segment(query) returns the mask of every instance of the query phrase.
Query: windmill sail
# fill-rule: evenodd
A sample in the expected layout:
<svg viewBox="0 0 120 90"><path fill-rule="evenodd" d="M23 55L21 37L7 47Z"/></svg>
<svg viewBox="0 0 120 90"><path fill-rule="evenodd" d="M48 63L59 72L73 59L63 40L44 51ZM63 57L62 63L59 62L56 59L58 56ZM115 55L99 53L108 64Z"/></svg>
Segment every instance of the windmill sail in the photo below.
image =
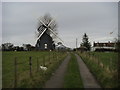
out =
<svg viewBox="0 0 120 90"><path fill-rule="evenodd" d="M39 21L39 26L37 30L39 34L38 36L36 46L38 43L39 46L37 47L40 47L45 48L43 47L45 43L47 45L49 46L47 47L53 47L51 46L55 43L52 43L55 41L52 41L56 39L54 38L58 38L58 39L63 42L57 35L57 25L54 19L53 19L49 16L45 15L47 16L42 17Z"/></svg>
<svg viewBox="0 0 120 90"><path fill-rule="evenodd" d="M38 37L38 40L40 38L47 29L46 27L44 30L40 31L40 33Z"/></svg>
<svg viewBox="0 0 120 90"><path fill-rule="evenodd" d="M57 38L63 42L56 34L57 33L54 33L49 27L49 29Z"/></svg>
<svg viewBox="0 0 120 90"><path fill-rule="evenodd" d="M46 28L42 25L38 28L39 35L41 35ZM38 37L39 37L39 36L38 35Z"/></svg>

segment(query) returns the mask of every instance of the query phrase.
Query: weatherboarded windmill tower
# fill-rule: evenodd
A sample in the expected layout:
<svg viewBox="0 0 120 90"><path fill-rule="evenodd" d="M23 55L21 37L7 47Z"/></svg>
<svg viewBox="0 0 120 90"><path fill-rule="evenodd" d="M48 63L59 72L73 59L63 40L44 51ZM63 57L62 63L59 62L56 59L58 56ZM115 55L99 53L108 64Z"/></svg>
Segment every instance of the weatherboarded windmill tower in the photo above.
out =
<svg viewBox="0 0 120 90"><path fill-rule="evenodd" d="M51 36L50 36L45 32L44 32L41 37L37 40L36 46L37 50L53 50L55 47L54 42Z"/></svg>
<svg viewBox="0 0 120 90"><path fill-rule="evenodd" d="M57 35L57 31L56 27L57 29L57 25L55 21L56 20L53 20L51 16L48 14L45 15L45 16L40 19L39 20L39 25L37 31L38 32L36 44L36 49L39 50L54 50L55 48L55 44L53 39L57 37L58 38L61 40Z"/></svg>

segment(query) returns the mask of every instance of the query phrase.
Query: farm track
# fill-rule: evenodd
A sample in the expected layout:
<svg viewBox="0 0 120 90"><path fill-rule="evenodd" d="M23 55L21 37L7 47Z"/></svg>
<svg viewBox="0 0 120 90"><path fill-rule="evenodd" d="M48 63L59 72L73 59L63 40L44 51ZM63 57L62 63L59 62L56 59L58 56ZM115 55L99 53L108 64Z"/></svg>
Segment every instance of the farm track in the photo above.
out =
<svg viewBox="0 0 120 90"><path fill-rule="evenodd" d="M83 82L84 88L101 88L101 87L98 83L95 78L89 70L81 58L76 54L74 55L77 57L77 61L78 63L81 76Z"/></svg>
<svg viewBox="0 0 120 90"><path fill-rule="evenodd" d="M67 65L69 61L71 56L70 55L69 53L68 55L59 67L55 72L54 75L50 78L51 79L47 81L44 88L62 88L63 86L64 79L65 73L67 69Z"/></svg>
<svg viewBox="0 0 120 90"><path fill-rule="evenodd" d="M62 63L51 78L47 81L44 88L63 88L64 77L67 69L67 65L71 57L70 54L69 54ZM86 65L80 57L76 54L74 55L76 56L79 67L79 69L81 76L83 82L84 88L101 88L101 87L95 78L89 70Z"/></svg>

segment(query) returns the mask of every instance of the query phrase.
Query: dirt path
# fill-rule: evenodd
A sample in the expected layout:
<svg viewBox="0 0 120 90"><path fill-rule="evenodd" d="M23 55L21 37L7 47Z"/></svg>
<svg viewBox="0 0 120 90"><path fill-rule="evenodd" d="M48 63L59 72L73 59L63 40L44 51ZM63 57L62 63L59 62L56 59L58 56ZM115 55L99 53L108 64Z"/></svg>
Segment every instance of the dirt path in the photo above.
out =
<svg viewBox="0 0 120 90"><path fill-rule="evenodd" d="M76 54L75 54L77 58L77 61L78 63L81 76L83 82L84 88L102 88L100 86L94 77L85 64L81 58Z"/></svg>
<svg viewBox="0 0 120 90"><path fill-rule="evenodd" d="M47 81L44 88L62 88L63 86L64 79L65 73L67 69L67 65L70 59L70 55L68 55L59 67L54 74L50 79L50 80Z"/></svg>

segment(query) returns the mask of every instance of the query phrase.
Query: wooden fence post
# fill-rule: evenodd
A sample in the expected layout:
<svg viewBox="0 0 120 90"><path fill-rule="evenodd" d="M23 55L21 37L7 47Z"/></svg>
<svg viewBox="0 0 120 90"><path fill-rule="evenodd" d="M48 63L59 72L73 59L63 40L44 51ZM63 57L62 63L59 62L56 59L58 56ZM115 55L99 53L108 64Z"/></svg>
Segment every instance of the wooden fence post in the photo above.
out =
<svg viewBox="0 0 120 90"><path fill-rule="evenodd" d="M57 55L59 61L59 51L58 53L58 57Z"/></svg>
<svg viewBox="0 0 120 90"><path fill-rule="evenodd" d="M43 66L45 66L45 55L43 58Z"/></svg>
<svg viewBox="0 0 120 90"><path fill-rule="evenodd" d="M44 56L44 66L46 66L46 58Z"/></svg>
<svg viewBox="0 0 120 90"><path fill-rule="evenodd" d="M17 58L15 56L14 65L15 66L14 69L15 75L14 78L15 76L14 81L14 88L18 87L17 86Z"/></svg>
<svg viewBox="0 0 120 90"><path fill-rule="evenodd" d="M54 58L54 50L53 52L53 60Z"/></svg>
<svg viewBox="0 0 120 90"><path fill-rule="evenodd" d="M51 64L51 59L50 61L51 58L50 57L51 49L49 52L49 64Z"/></svg>
<svg viewBox="0 0 120 90"><path fill-rule="evenodd" d="M56 52L55 50L55 58L57 62L57 57Z"/></svg>
<svg viewBox="0 0 120 90"><path fill-rule="evenodd" d="M29 57L29 61L30 69L30 78L32 75L32 59L31 58L33 57Z"/></svg>
<svg viewBox="0 0 120 90"><path fill-rule="evenodd" d="M90 52L88 52L88 58L90 58Z"/></svg>
<svg viewBox="0 0 120 90"><path fill-rule="evenodd" d="M37 57L37 73L39 70L39 62Z"/></svg>
<svg viewBox="0 0 120 90"><path fill-rule="evenodd" d="M58 62L58 53L56 51L56 58Z"/></svg>
<svg viewBox="0 0 120 90"><path fill-rule="evenodd" d="M111 71L113 66L112 59L113 58L110 58L110 69Z"/></svg>
<svg viewBox="0 0 120 90"><path fill-rule="evenodd" d="M98 67L99 65L100 59L98 55Z"/></svg>

